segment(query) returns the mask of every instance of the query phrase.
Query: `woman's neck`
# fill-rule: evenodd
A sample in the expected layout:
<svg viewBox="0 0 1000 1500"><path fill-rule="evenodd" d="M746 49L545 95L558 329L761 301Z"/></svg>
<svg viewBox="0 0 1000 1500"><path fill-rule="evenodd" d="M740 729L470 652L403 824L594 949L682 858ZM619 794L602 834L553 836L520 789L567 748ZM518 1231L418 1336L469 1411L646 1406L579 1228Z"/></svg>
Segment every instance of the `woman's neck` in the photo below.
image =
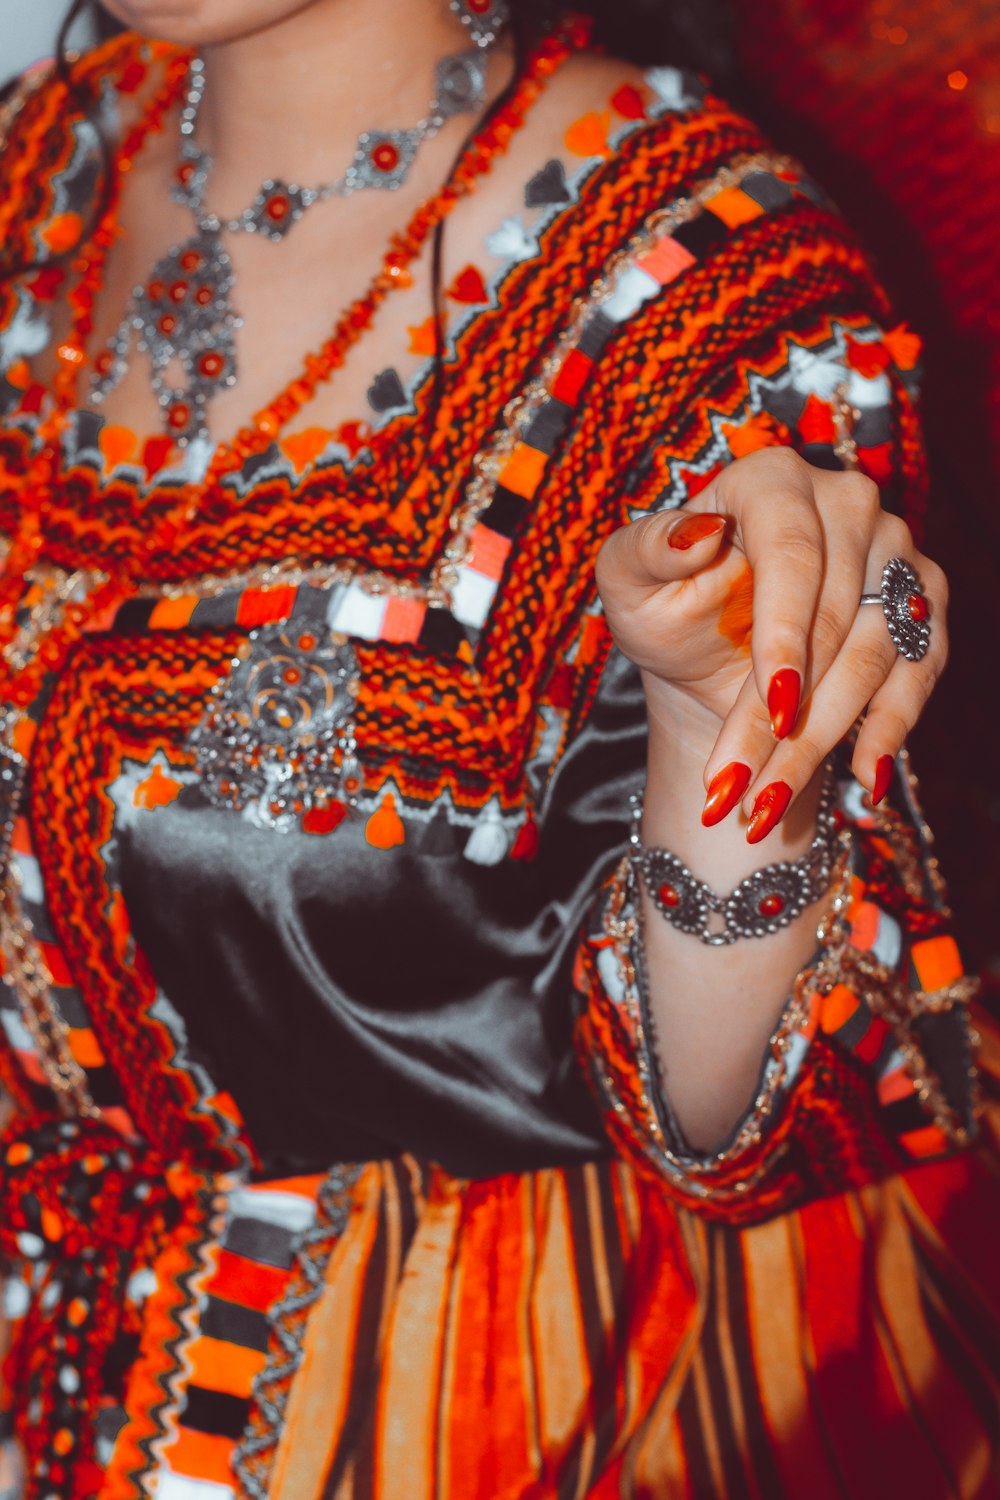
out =
<svg viewBox="0 0 1000 1500"><path fill-rule="evenodd" d="M238 200L255 190L264 174L308 185L339 177L349 163L359 134L366 129L408 128L426 114L433 95L435 67L442 57L468 48L468 37L444 0L317 0L271 26L205 50L207 88L198 125L198 139L215 157L218 189Z"/></svg>

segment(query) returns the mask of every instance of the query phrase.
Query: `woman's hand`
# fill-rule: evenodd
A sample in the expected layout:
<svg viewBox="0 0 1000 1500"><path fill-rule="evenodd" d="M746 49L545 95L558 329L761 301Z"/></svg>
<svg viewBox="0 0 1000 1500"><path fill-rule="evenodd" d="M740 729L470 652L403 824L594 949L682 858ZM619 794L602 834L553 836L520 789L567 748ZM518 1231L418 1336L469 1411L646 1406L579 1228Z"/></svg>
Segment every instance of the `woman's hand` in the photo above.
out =
<svg viewBox="0 0 1000 1500"><path fill-rule="evenodd" d="M703 774L708 796L702 822L717 823L741 800L750 819L747 837L753 843L767 835L861 713L868 710L854 750L853 772L879 801L887 789L894 759L918 718L947 658L946 581L941 569L918 551L906 523L881 510L877 485L858 473L815 470L788 448L765 448L732 463L682 512L664 512L619 529L604 544L597 563L597 581L609 623L619 648L642 669L650 716L676 736L689 724L694 740L715 737ZM918 664L899 656L880 608L858 606L862 593L878 593L883 565L894 555L904 558L917 572L929 603L930 649Z"/></svg>

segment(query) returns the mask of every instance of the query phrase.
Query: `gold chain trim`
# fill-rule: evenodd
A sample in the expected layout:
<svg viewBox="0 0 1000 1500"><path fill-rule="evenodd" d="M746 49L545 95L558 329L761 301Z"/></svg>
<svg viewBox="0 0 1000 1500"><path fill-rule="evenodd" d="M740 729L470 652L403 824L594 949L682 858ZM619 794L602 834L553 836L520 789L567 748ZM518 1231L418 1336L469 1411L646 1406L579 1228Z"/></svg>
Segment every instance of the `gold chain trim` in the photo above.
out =
<svg viewBox="0 0 1000 1500"><path fill-rule="evenodd" d="M73 1055L69 1043L69 1029L51 1001L51 978L20 900L20 878L15 859L10 859L0 894L0 945L4 966L4 979L18 999L20 1015L37 1048L39 1063L63 1113L70 1117L77 1116L97 1117L99 1113L88 1090L85 1073Z"/></svg>

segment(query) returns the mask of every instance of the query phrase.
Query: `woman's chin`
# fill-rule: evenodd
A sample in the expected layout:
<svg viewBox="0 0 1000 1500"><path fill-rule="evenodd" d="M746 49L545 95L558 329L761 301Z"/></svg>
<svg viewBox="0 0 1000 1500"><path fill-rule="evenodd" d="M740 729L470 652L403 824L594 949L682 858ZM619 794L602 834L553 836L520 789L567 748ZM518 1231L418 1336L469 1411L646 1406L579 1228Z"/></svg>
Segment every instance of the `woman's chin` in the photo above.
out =
<svg viewBox="0 0 1000 1500"><path fill-rule="evenodd" d="M300 11L325 3L330 0L101 0L102 7L115 19L130 29L146 36L184 47L197 48L234 41L278 24Z"/></svg>

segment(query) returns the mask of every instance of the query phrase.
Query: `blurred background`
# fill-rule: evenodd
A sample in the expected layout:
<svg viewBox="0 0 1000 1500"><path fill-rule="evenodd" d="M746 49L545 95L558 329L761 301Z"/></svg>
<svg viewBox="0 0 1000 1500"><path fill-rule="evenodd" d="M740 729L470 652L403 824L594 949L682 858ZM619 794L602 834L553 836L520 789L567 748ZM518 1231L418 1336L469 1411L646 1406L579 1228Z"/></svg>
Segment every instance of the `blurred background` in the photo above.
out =
<svg viewBox="0 0 1000 1500"><path fill-rule="evenodd" d="M674 0L673 15L690 59L706 66L778 143L801 158L832 194L865 241L902 317L925 339L925 415L934 481L925 549L944 565L953 582L951 665L912 746L967 957L1000 1009L1000 592L1000 250L1000 0ZM51 50L65 0L4 0L0 83ZM633 0L635 52L640 57L665 0Z"/></svg>

